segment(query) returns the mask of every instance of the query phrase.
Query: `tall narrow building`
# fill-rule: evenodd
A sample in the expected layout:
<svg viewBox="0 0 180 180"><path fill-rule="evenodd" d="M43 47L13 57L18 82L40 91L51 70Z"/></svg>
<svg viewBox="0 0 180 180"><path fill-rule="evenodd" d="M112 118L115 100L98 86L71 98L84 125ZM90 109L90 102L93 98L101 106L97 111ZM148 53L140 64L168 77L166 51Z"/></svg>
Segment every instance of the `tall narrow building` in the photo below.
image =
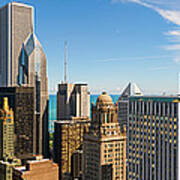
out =
<svg viewBox="0 0 180 180"><path fill-rule="evenodd" d="M63 84L59 84L58 88L57 97L57 120L64 120L71 119L71 117L79 117L88 118L90 115L90 95L88 91L88 85L86 84L71 84L67 83Z"/></svg>
<svg viewBox="0 0 180 180"><path fill-rule="evenodd" d="M143 94L138 86L134 83L129 83L127 87L124 89L122 93L118 99L118 120L121 128L123 131L124 126L128 127L127 126L128 119L129 107L129 97L133 95L136 96L143 96Z"/></svg>
<svg viewBox="0 0 180 180"><path fill-rule="evenodd" d="M57 100L57 120L67 120L72 118L70 117L77 117L86 118L90 117L90 94L88 90L88 85L86 84L76 84L68 83L67 70L67 43L65 43L65 52L64 71L64 82L58 85Z"/></svg>
<svg viewBox="0 0 180 180"><path fill-rule="evenodd" d="M13 167L17 166L15 165L20 165L20 161L17 159L15 159L14 152L14 117L12 109L9 108L8 102L8 98L4 98L3 101L3 106L1 110L0 108L0 179L3 180L13 180Z"/></svg>
<svg viewBox="0 0 180 180"><path fill-rule="evenodd" d="M88 91L88 84L76 84L68 83L67 70L67 43L65 43L65 51L64 74L64 82L58 85L57 100L57 121L55 121L54 144L53 151L54 149L54 160L59 166L59 179L62 180L72 179L72 177L79 176L75 178L82 178L82 165L81 160L72 163L72 157L77 150L81 150L83 142L83 136L85 132L88 132L90 124L90 94ZM77 167L76 175L74 173L74 167Z"/></svg>
<svg viewBox="0 0 180 180"><path fill-rule="evenodd" d="M129 98L131 94L131 83L128 84L128 85L122 93L118 99L118 120L121 128L122 130L124 125L125 126L127 127L128 118L129 108Z"/></svg>
<svg viewBox="0 0 180 180"><path fill-rule="evenodd" d="M27 86L34 87L35 115L36 113L36 125L38 129L36 133L37 135L37 148L36 150L37 154L43 154L45 157L48 156L48 91L47 68L46 70L47 62L46 57L42 48L42 47L35 34L34 23L34 7L19 3L13 2L9 3L0 9L0 69L0 87L6 87Z"/></svg>
<svg viewBox="0 0 180 180"><path fill-rule="evenodd" d="M8 100L8 98L4 98L3 107L4 108L0 109L0 143L0 160L4 160L7 161L9 159L13 159L14 157L14 117L12 109L9 109Z"/></svg>
<svg viewBox="0 0 180 180"><path fill-rule="evenodd" d="M74 153L78 150L82 150L81 149L83 142L83 137L84 133L88 132L90 124L90 120L85 118L86 119L80 118L72 118L70 121L70 119L62 121L59 121L59 120L55 122L54 144L54 162L59 164L59 180L64 180L67 178L67 174L69 176L73 175L72 162L72 157ZM82 169L82 164L80 161L76 161L77 165L73 165L77 168ZM82 172L81 175L82 177Z"/></svg>
<svg viewBox="0 0 180 180"><path fill-rule="evenodd" d="M83 148L83 180L118 180L116 179L122 180L126 180L126 129L122 133L118 122L117 105L113 104L112 98L108 94L104 92L97 98L96 105L92 105L92 120L90 128L88 133L84 135Z"/></svg>

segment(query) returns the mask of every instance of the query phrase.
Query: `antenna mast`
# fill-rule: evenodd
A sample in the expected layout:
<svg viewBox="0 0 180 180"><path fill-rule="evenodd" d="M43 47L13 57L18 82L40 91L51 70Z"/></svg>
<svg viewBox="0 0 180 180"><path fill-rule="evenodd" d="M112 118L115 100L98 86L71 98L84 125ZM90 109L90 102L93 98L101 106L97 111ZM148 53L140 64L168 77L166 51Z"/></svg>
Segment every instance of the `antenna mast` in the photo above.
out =
<svg viewBox="0 0 180 180"><path fill-rule="evenodd" d="M67 82L67 42L66 40L64 46L65 44L65 56L64 69L64 80L66 84Z"/></svg>

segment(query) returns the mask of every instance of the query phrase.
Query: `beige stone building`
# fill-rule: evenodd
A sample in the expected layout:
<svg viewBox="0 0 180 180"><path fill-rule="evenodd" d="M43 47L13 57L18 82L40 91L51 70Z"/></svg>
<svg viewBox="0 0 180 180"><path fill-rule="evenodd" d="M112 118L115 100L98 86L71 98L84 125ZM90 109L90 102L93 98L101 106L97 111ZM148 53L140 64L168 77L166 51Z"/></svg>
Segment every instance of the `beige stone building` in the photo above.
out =
<svg viewBox="0 0 180 180"><path fill-rule="evenodd" d="M74 118L68 120L60 121L56 121L55 124L54 143L54 160L59 166L59 172L60 180L68 179L67 178L68 174L74 174L71 172L72 168L72 157L73 153L82 148L83 138L84 132L88 132L90 124L90 120L86 118L78 118L74 117ZM77 164L73 166L76 166L80 169L82 169L82 165L80 161L77 161Z"/></svg>
<svg viewBox="0 0 180 180"><path fill-rule="evenodd" d="M90 128L89 133L85 134L84 138L83 147L83 179L86 180L126 180L126 129L122 133L118 122L117 105L114 105L111 97L106 93L102 93L98 98L95 105L92 104L92 120Z"/></svg>

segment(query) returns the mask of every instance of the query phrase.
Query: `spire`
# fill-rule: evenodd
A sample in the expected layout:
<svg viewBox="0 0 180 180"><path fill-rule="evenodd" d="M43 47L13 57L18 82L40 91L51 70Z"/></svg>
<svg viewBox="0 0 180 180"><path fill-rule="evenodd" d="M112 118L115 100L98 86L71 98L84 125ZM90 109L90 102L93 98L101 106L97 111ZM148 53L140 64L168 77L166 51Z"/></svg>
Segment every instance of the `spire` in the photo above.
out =
<svg viewBox="0 0 180 180"><path fill-rule="evenodd" d="M128 85L124 90L121 95L121 97L129 97L131 94L131 83L128 84Z"/></svg>
<svg viewBox="0 0 180 180"><path fill-rule="evenodd" d="M64 82L67 83L67 41L65 41L65 55L64 68Z"/></svg>
<svg viewBox="0 0 180 180"><path fill-rule="evenodd" d="M7 111L9 110L8 99L6 96L4 99L3 97L3 102L4 100L3 104L3 108L6 112Z"/></svg>

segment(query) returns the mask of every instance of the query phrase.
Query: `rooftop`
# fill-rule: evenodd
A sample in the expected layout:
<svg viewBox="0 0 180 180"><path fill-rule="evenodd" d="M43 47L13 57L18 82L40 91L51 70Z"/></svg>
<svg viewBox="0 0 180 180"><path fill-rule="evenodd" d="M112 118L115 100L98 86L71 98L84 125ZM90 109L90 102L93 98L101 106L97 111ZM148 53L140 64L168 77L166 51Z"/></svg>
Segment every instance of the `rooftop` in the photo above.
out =
<svg viewBox="0 0 180 180"><path fill-rule="evenodd" d="M178 96L153 96L149 95L151 96L132 96L131 95L130 100L134 101L132 100L147 101L151 101L166 102L180 102L180 97Z"/></svg>
<svg viewBox="0 0 180 180"><path fill-rule="evenodd" d="M9 5L14 5L28 8L32 8L33 10L33 6L22 3L17 2L13 1L14 2L10 2L1 7L0 8L1 9Z"/></svg>

